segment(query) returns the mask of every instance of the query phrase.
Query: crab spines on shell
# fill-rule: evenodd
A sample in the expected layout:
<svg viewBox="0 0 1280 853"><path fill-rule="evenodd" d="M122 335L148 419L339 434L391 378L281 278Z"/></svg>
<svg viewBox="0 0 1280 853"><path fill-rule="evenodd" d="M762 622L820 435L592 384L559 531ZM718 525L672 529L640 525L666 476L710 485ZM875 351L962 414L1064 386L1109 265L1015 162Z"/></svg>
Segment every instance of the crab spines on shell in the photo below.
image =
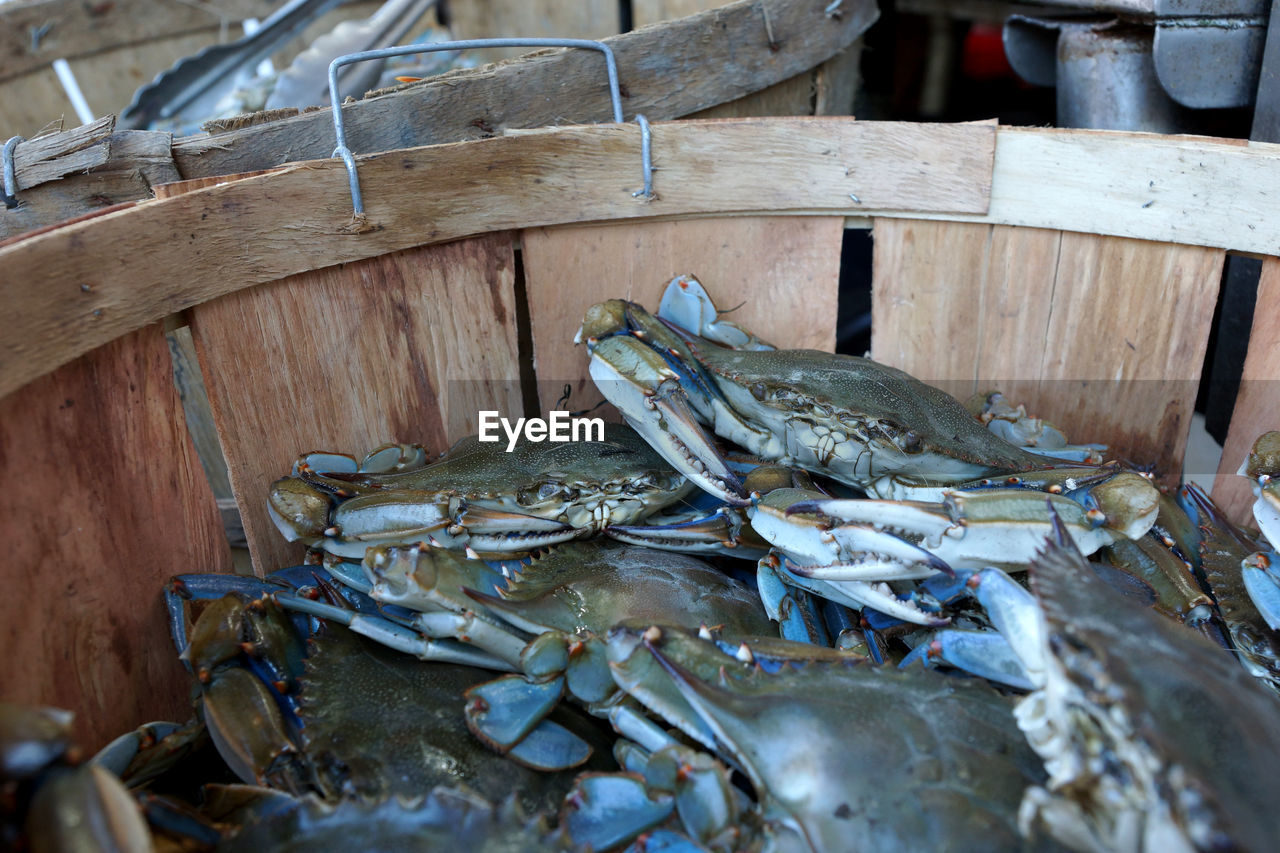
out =
<svg viewBox="0 0 1280 853"><path fill-rule="evenodd" d="M1059 529L1030 568L1030 581L1046 621L1046 684L1018 705L1019 723L1051 772L1048 788L1030 792L1023 808L1028 822L1042 822L1071 844L1066 832L1105 848L1124 846L1134 839L1151 846L1155 839L1194 849L1210 849L1228 839L1245 849L1275 835L1278 826L1261 793L1280 783L1280 725L1275 714L1275 700L1216 646L1182 626L1131 603L1096 576L1063 532ZM1211 730L1204 730L1203 719L1216 720Z"/></svg>

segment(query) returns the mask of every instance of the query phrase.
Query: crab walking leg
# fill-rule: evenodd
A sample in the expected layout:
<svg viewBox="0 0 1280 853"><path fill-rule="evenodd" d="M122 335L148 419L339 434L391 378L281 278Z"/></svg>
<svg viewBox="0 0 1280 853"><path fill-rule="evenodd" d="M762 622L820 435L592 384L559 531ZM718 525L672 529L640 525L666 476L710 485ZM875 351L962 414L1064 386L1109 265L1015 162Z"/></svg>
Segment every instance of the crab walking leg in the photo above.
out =
<svg viewBox="0 0 1280 853"><path fill-rule="evenodd" d="M575 788L566 798L560 821L575 849L605 850L614 848L657 826L671 815L675 808L674 799L669 794L654 798L641 777L619 774L583 774Z"/></svg>
<svg viewBox="0 0 1280 853"><path fill-rule="evenodd" d="M519 666L503 658L464 643L448 639L431 639L410 628L380 617L375 617L284 593L277 593L276 598L284 608L343 624L353 632L370 638L383 645L422 659L463 664L501 671L516 671Z"/></svg>
<svg viewBox="0 0 1280 853"><path fill-rule="evenodd" d="M919 644L899 663L899 669L904 669L918 661L927 666L941 662L964 671L1017 689L1032 690L1037 686L1008 640L997 632L945 629L936 633L931 640Z"/></svg>
<svg viewBox="0 0 1280 853"><path fill-rule="evenodd" d="M548 719L543 719L518 743L506 751L506 755L529 767L546 772L566 770L579 766L589 759L593 751L591 746L563 726Z"/></svg>
<svg viewBox="0 0 1280 853"><path fill-rule="evenodd" d="M1270 557L1263 553L1254 553L1242 562L1241 573L1245 589L1260 615L1272 630L1280 630L1280 581L1272 571Z"/></svg>
<svg viewBox="0 0 1280 853"><path fill-rule="evenodd" d="M613 727L622 737L639 745L651 755L664 748L677 745L679 742L651 720L627 705L619 705L609 710L608 719Z"/></svg>
<svg viewBox="0 0 1280 853"><path fill-rule="evenodd" d="M465 691L466 707L465 716L469 729L488 746L500 752L505 752L526 737L551 711L564 696L566 680L562 677L543 682L532 681L520 674L513 674L477 685Z"/></svg>
<svg viewBox="0 0 1280 853"><path fill-rule="evenodd" d="M778 623L780 636L788 640L818 644L818 639L805 618L804 609L793 593L796 588L787 584L780 573L781 561L776 555L768 555L757 563L757 586L768 617Z"/></svg>

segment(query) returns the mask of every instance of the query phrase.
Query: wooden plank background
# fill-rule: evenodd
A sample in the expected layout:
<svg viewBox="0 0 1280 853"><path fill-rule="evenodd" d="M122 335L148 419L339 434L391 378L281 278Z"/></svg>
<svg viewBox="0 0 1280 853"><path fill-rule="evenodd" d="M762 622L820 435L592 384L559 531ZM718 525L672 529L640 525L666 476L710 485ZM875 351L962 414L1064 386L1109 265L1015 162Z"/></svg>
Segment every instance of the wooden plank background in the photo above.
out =
<svg viewBox="0 0 1280 853"><path fill-rule="evenodd" d="M1267 431L1280 429L1280 337L1280 258L1271 257L1264 260L1258 288L1248 351L1242 372L1240 388L1211 497L1237 522L1256 527L1251 510L1254 499L1249 481L1236 473L1257 438Z"/></svg>
<svg viewBox="0 0 1280 853"><path fill-rule="evenodd" d="M624 114L628 120L641 111L653 121L684 116L721 104L806 72L853 43L878 15L871 0L845 3L846 13L838 19L825 16L820 5L804 0L741 0L716 9L649 29L606 38L615 55L621 85L625 87ZM511 129L612 121L604 63L598 52L582 50L541 51L510 63L438 76L411 87L351 103L343 108L349 147L358 154L416 145L479 139ZM183 177L245 172L302 160L329 158L334 148L332 116L325 110L207 137L195 137L175 142L174 155ZM765 12L782 47L770 50L763 23Z"/></svg>
<svg viewBox="0 0 1280 853"><path fill-rule="evenodd" d="M187 434L173 379L170 357L161 328L154 324L118 339L0 400L0 467L6 486L0 500L8 553L0 569L0 642L0 683L6 700L74 709L78 741L90 750L147 721L190 717L189 680L170 642L162 596L163 584L175 573L229 571L231 562L218 511Z"/></svg>
<svg viewBox="0 0 1280 853"><path fill-rule="evenodd" d="M597 40L621 33L620 4L614 0L467 0L449 3L449 27L455 39L502 38L576 38ZM529 52L528 48L488 49L476 55L486 62L523 55Z"/></svg>
<svg viewBox="0 0 1280 853"><path fill-rule="evenodd" d="M608 298L630 298L654 312L666 283L677 274L690 273L700 278L721 310L736 308L730 317L770 342L786 347L834 350L843 217L741 217L635 224L528 229L521 236L541 410L552 410L566 383L570 388L569 409L593 408L601 399L587 373L588 354L571 344L588 306Z"/></svg>
<svg viewBox="0 0 1280 853"><path fill-rule="evenodd" d="M380 444L393 441L424 444L430 453L444 451L454 439L476 432L478 409L521 412L514 292L514 260L510 233L499 233L439 246L412 249L297 275L202 305L191 312L192 331L255 570L262 574L300 562L303 546L285 542L265 512L269 483L287 474L298 455L315 450L337 450L360 457Z"/></svg>
<svg viewBox="0 0 1280 853"><path fill-rule="evenodd" d="M1111 455L1139 465L1154 465L1162 484L1176 484L1180 478L1182 457L1206 347L1224 256L1221 250L1084 234L977 224L876 219L874 229L872 356L964 398L974 393L1001 389L1009 400L1058 425L1072 441L1109 443Z"/></svg>
<svg viewBox="0 0 1280 853"><path fill-rule="evenodd" d="M65 57L93 113L98 114L119 113L131 102L134 92L180 60L214 44L238 39L243 35L242 22L247 17L266 18L280 5L278 0L218 0L214 3L155 2L151 0L113 0L107 3L84 3L68 0L0 4L0 139L16 134L31 137L51 123L72 127L78 122L71 104L49 63ZM314 39L344 20L367 17L381 4L376 0L361 0L344 4L320 17L274 54L278 69L285 66ZM31 29L50 27L32 51Z"/></svg>
<svg viewBox="0 0 1280 853"><path fill-rule="evenodd" d="M694 213L825 211L836 216L866 209L905 211L916 209L980 211L986 208L995 132L994 126L867 123L825 118L749 119L653 124L656 198L645 200L632 195L641 186L639 129L634 125L605 125L524 134L456 145L428 147L361 159L360 178L368 210L367 231L351 230L346 172L338 161L302 164L109 213L0 248L0 294L9 308L9 323L27 333L0 339L0 395L80 353L130 330L224 294L302 271L489 231L608 219L643 219Z"/></svg>

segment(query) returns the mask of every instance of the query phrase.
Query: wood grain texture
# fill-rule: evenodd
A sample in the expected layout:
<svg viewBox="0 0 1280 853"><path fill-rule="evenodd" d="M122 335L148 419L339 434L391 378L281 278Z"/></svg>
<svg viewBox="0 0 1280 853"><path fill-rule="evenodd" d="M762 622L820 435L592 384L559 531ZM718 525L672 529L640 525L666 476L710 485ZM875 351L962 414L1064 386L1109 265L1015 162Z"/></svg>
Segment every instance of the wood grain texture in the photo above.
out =
<svg viewBox="0 0 1280 853"><path fill-rule="evenodd" d="M411 247L492 231L587 221L641 219L695 213L823 212L841 216L867 209L984 209L995 129L991 126L861 123L837 118L723 120L653 125L656 199L632 197L640 184L639 127L608 125L540 132L362 158L360 172L371 231L351 234L345 169L336 161L310 163L108 213L0 248L0 294L8 308L10 326L26 332L0 338L0 396L83 352L142 325L236 290L301 272Z"/></svg>
<svg viewBox="0 0 1280 853"><path fill-rule="evenodd" d="M87 171L106 162L110 148L108 138L114 128L115 116L108 115L68 131L48 134L19 143L13 149L14 178L17 190L25 190L44 182L58 179L70 173Z"/></svg>
<svg viewBox="0 0 1280 853"><path fill-rule="evenodd" d="M1057 229L1280 255L1280 218L1268 214L1280 192L1280 144L1141 133L1002 127L998 139L990 209L981 217L946 216L942 218Z"/></svg>
<svg viewBox="0 0 1280 853"><path fill-rule="evenodd" d="M814 0L742 0L711 11L605 39L615 54L628 119L641 112L653 121L681 117L732 100L804 72L849 46L876 18L873 0L845 4L849 11L840 19L827 18ZM494 66L437 76L413 87L355 102L343 108L350 149L358 153L482 138L508 129L612 121L603 61L596 51L550 50ZM183 177L245 172L308 159L329 157L334 147L332 119L328 109L237 131L177 141L174 154ZM781 49L771 51L762 25L761 9L767 7Z"/></svg>
<svg viewBox="0 0 1280 853"><path fill-rule="evenodd" d="M576 38L597 40L618 34L621 30L619 7L617 0L475 0L449 3L451 34L457 39L500 38ZM518 56L530 52L529 48L489 49L481 54L487 61Z"/></svg>
<svg viewBox="0 0 1280 853"><path fill-rule="evenodd" d="M1258 288L1248 351L1243 367L1240 386L1212 493L1213 499L1235 522L1255 527L1251 509L1254 499L1249 481L1236 473L1258 437L1265 432L1280 429L1280 346L1276 345L1280 337L1280 259L1273 257L1264 260Z"/></svg>
<svg viewBox="0 0 1280 853"><path fill-rule="evenodd" d="M629 298L655 311L665 285L675 274L691 273L699 277L723 311L735 307L731 318L770 342L796 348L834 349L843 219L836 217L770 217L765 216L587 227L526 229L521 239L542 411L551 410L566 384L570 387L569 409L589 408L601 400L587 374L587 354L571 343L588 306L608 298Z"/></svg>
<svg viewBox="0 0 1280 853"><path fill-rule="evenodd" d="M129 104L136 89L170 67L179 60L217 42L217 27L203 31L121 48L115 51L72 59L69 63L90 109L96 114L119 113ZM30 136L51 122L62 122L64 127L77 123L76 112L51 66L0 82L0 132L6 137L12 134Z"/></svg>
<svg viewBox="0 0 1280 853"><path fill-rule="evenodd" d="M148 0L114 0L110 3L89 4L72 0L25 0L0 5L0 81L47 65L59 58L72 58L201 30L217 30L221 22L235 23L247 17L265 18L279 5L272 0L216 0L206 3L152 2ZM32 32L44 29L39 39L33 39Z"/></svg>
<svg viewBox="0 0 1280 853"><path fill-rule="evenodd" d="M632 10L633 26L638 28L714 9L725 4L720 0L632 0Z"/></svg>
<svg viewBox="0 0 1280 853"><path fill-rule="evenodd" d="M815 73L813 108L814 115L853 115L855 99L861 83L860 64L864 40L860 39L816 68Z"/></svg>
<svg viewBox="0 0 1280 853"><path fill-rule="evenodd" d="M178 175L170 151L171 134L151 131L117 131L92 149L106 148L106 158L87 173L70 175L55 181L47 181L32 190L19 192L20 206L11 210L0 210L0 240L9 239L28 232L65 222L86 213L149 196L157 185L178 180ZM53 160L49 167L59 171L67 166L66 162L91 149L83 149L74 155Z"/></svg>
<svg viewBox="0 0 1280 853"><path fill-rule="evenodd" d="M161 588L177 572L228 571L231 561L218 513L185 429L164 336L159 326L149 326L104 346L0 401L0 465L6 484L0 503L8 541L0 603L0 681L6 701L54 705L75 710L79 741L90 750L148 720L188 718L190 682L169 639Z"/></svg>
<svg viewBox="0 0 1280 853"><path fill-rule="evenodd" d="M972 224L876 220L873 297L873 356L944 388L962 399L972 392L1002 390L1011 401L1060 426L1073 441L1109 443L1112 455L1140 465L1154 465L1163 483L1177 483L1225 253L1219 250L1116 238Z"/></svg>
<svg viewBox="0 0 1280 853"><path fill-rule="evenodd" d="M762 90L693 114L690 118L700 119L749 117L754 116L803 116L813 114L814 71L810 70Z"/></svg>
<svg viewBox="0 0 1280 853"><path fill-rule="evenodd" d="M456 439L476 431L478 409L521 412L514 301L514 262L510 233L500 233L440 246L410 250L297 275L204 305L192 311L192 329L221 443L256 571L261 574L299 562L303 548L285 542L265 513L269 483L287 474L298 454L314 450L338 450L360 456L386 441L421 443L434 453L444 450Z"/></svg>

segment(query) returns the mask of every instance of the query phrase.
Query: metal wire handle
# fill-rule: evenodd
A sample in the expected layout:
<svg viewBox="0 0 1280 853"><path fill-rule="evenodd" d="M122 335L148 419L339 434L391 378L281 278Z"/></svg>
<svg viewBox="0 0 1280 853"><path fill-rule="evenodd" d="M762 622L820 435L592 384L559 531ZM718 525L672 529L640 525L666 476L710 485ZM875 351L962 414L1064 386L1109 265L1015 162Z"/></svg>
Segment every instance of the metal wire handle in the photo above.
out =
<svg viewBox="0 0 1280 853"><path fill-rule="evenodd" d="M19 201L16 196L17 188L16 171L14 159L14 154L17 144L26 141L24 137L15 135L6 142L0 152L0 168L2 168L3 188L2 200L6 208L13 209L19 205Z"/></svg>
<svg viewBox="0 0 1280 853"><path fill-rule="evenodd" d="M328 73L330 97L337 146L331 156L340 157L344 162L348 175L354 213L359 216L365 212L354 157L346 142L344 118L338 96L337 72L340 67L362 61L447 50L506 47L559 47L595 50L604 55L612 105L614 122L621 124L624 120L615 58L610 47L602 42L576 39L526 38L481 39L440 42L427 45L408 45L361 52L337 57L330 63ZM642 121L645 189L636 194L651 198L651 165L648 148L648 123Z"/></svg>

